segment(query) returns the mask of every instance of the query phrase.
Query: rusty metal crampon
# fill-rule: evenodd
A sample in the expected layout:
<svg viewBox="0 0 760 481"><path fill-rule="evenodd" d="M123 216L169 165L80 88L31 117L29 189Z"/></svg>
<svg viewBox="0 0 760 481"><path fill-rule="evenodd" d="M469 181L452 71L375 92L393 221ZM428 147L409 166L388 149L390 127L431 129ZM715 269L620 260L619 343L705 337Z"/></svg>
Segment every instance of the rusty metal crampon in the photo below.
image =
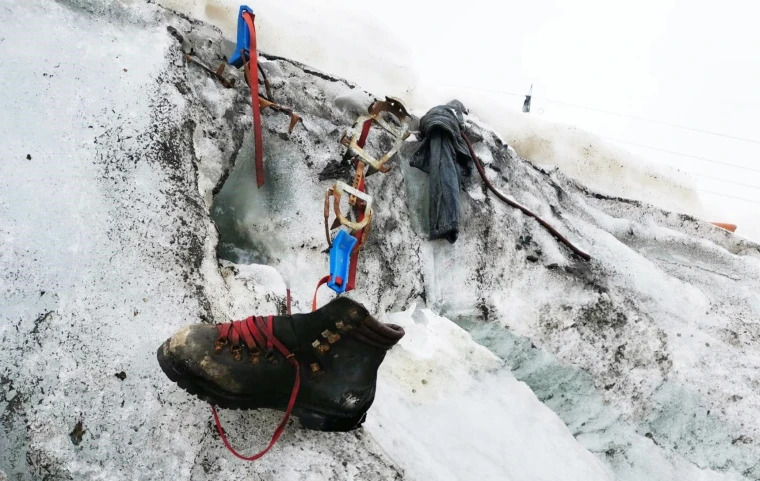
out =
<svg viewBox="0 0 760 481"><path fill-rule="evenodd" d="M352 231L360 231L369 225L372 215L372 204L373 200L372 196L352 187L341 181L337 181L326 193L324 203L324 221L326 237L328 245L332 246L330 235L330 229L340 226L344 226ZM354 222L344 215L340 207L341 198L344 193L348 193L353 197L360 199L364 204L364 215L362 219ZM336 218L333 226L331 228L328 223L330 212L330 197L333 197L333 208Z"/></svg>
<svg viewBox="0 0 760 481"><path fill-rule="evenodd" d="M363 115L356 120L352 129L343 136L341 143L347 147L347 156L356 158L380 172L387 173L391 168L386 164L400 148L404 140L410 135L409 128L411 117L402 103L398 100L387 96L384 101L376 101L368 108L368 115ZM363 127L366 121L370 121L392 135L394 139L392 148L378 159L369 154L359 143ZM395 118L399 126L394 125L383 118L383 114L388 114Z"/></svg>

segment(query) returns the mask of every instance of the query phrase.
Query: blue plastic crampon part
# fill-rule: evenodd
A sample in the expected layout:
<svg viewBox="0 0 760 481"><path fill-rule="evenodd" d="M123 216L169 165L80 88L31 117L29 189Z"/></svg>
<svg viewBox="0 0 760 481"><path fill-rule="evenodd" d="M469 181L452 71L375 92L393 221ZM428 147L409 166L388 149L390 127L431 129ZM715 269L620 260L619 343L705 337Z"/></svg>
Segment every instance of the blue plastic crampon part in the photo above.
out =
<svg viewBox="0 0 760 481"><path fill-rule="evenodd" d="M237 43L234 51L230 57L228 63L237 68L242 67L247 59L240 51L244 51L246 56L249 54L250 40L250 34L248 27L243 18L243 13L247 12L254 16L253 10L249 7L245 5L241 5L239 10L237 30Z"/></svg>
<svg viewBox="0 0 760 481"><path fill-rule="evenodd" d="M330 252L330 279L326 285L339 294L345 292L348 283L348 279L350 263L350 257L357 240L357 239L344 230L340 229L334 240Z"/></svg>

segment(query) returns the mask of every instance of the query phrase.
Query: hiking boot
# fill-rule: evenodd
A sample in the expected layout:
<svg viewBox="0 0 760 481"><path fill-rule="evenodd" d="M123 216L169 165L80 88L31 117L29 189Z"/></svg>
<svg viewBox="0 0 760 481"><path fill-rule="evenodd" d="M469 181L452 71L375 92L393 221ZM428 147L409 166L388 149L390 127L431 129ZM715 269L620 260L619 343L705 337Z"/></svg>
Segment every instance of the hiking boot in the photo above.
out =
<svg viewBox="0 0 760 481"><path fill-rule="evenodd" d="M288 316L250 317L244 320L219 325L197 324L184 327L158 349L157 356L162 369L171 380L190 393L219 407L237 409L270 408L293 413L305 428L326 431L348 431L361 425L374 399L377 371L387 351L404 336L403 328L392 324L383 324L374 319L363 306L343 296L311 313Z"/></svg>

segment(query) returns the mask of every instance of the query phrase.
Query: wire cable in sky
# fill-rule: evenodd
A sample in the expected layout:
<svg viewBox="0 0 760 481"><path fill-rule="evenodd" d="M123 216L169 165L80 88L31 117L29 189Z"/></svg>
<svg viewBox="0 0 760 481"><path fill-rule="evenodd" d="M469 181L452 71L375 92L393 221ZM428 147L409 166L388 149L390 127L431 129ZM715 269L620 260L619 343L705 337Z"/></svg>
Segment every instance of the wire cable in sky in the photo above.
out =
<svg viewBox="0 0 760 481"><path fill-rule="evenodd" d="M760 144L757 140L724 134L645 118L576 104L557 100L539 97L540 100L588 110L632 119L670 127L683 129L726 138ZM670 150L615 138L602 137L607 140L636 146L653 150L727 166L760 173L760 169L753 168L718 160ZM698 173L691 171L686 171L686 173L718 181L742 186L754 189L760 189L760 186L753 185ZM481 91L498 93L522 98L525 95L501 90L449 84L454 87ZM749 202L760 204L760 201L745 198L701 189L696 189L702 192ZM669 166L681 170L678 166Z"/></svg>
<svg viewBox="0 0 760 481"><path fill-rule="evenodd" d="M695 189L698 190L698 191L714 195L740 200L747 202L756 204L760 204L760 201L746 198L717 192L701 189Z"/></svg>
<svg viewBox="0 0 760 481"><path fill-rule="evenodd" d="M606 114L654 124L674 128L682 129L739 141L743 141L760 145L760 140L737 136L686 126L676 124L618 112L592 107L585 106L564 101L546 98L538 96L533 96L539 101L544 101ZM518 97L523 97L526 95L501 90L466 86L451 84L446 84L455 87L481 91L498 93Z"/></svg>
<svg viewBox="0 0 760 481"><path fill-rule="evenodd" d="M603 137L605 139L617 142L636 146L677 155L696 159L737 168L755 172L760 172L760 169L740 165L708 158L661 148L615 138Z"/></svg>
<svg viewBox="0 0 760 481"><path fill-rule="evenodd" d="M737 185L760 190L760 186L757 186L740 182L720 178L698 173L689 171L685 171L689 174L718 181ZM678 167L670 166L673 167L678 169Z"/></svg>
<svg viewBox="0 0 760 481"><path fill-rule="evenodd" d="M725 134L692 127L675 124L646 118L633 115L620 113L592 107L588 107L580 105L562 101L538 97L538 100L542 100L550 102L587 110L593 111L635 120L640 121L648 122L653 124L683 129L705 134L722 137L734 140L743 141L758 144L760 144L760 140L753 139Z"/></svg>

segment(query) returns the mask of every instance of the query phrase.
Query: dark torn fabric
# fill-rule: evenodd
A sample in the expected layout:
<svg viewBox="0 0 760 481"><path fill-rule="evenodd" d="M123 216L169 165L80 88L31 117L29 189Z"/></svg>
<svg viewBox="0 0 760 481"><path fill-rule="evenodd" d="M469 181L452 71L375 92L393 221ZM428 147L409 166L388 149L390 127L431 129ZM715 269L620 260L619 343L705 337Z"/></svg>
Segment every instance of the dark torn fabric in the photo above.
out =
<svg viewBox="0 0 760 481"><path fill-rule="evenodd" d="M453 244L457 239L459 228L459 190L465 176L470 176L472 169L472 161L467 146L461 136L461 132L464 127L463 113L468 113L460 101L455 100L445 105L438 106L431 109L420 119L420 130L423 141L413 155L409 164L429 174L429 214L431 239L445 238Z"/></svg>

